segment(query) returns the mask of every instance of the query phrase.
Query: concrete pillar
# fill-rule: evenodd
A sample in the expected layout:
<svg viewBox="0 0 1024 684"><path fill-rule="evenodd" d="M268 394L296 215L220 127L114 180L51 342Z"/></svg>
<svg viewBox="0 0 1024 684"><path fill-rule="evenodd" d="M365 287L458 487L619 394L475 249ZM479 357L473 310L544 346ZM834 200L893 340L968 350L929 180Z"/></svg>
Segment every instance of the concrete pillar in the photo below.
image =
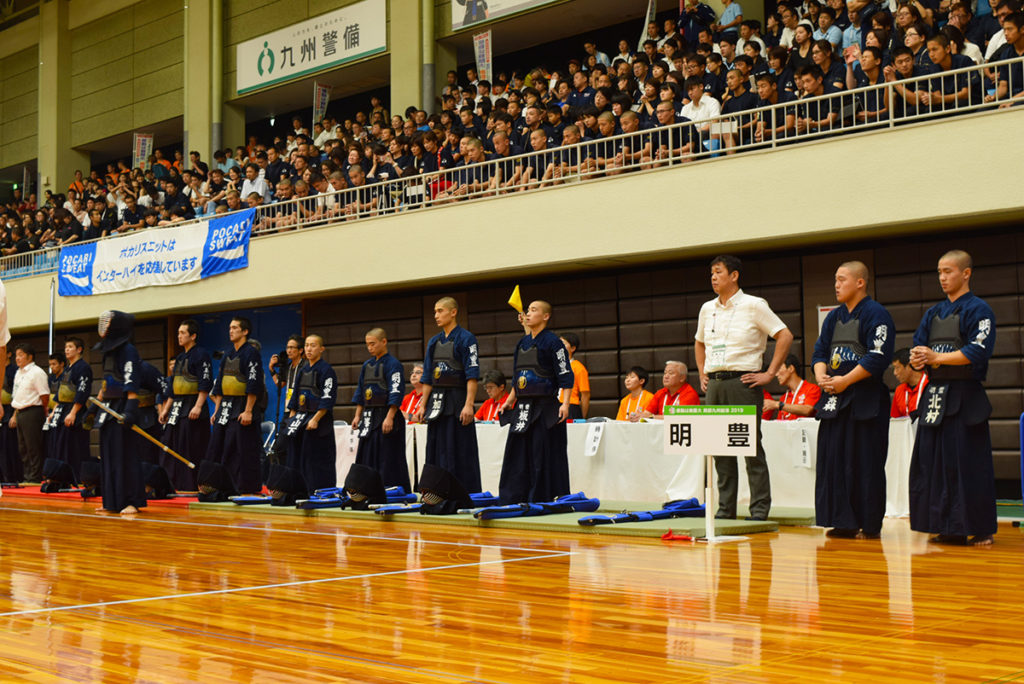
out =
<svg viewBox="0 0 1024 684"><path fill-rule="evenodd" d="M436 47L434 0L421 0L422 84L422 107L428 112L438 111L434 104L434 100L436 96L435 77L435 45Z"/></svg>
<svg viewBox="0 0 1024 684"><path fill-rule="evenodd" d="M246 144L246 135L245 126L246 122L244 105L231 104L224 102L222 109L223 119L221 148L225 148L229 146L235 147Z"/></svg>
<svg viewBox="0 0 1024 684"><path fill-rule="evenodd" d="M211 82L211 64L214 50L222 49L220 45L214 46L213 13L213 4L221 0L189 0L184 11L184 70L183 147L186 161L190 150L199 150L202 159L209 164L212 158L213 107L220 108L220 97L214 98Z"/></svg>
<svg viewBox="0 0 1024 684"><path fill-rule="evenodd" d="M422 0L390 0L390 34L389 38L390 56L390 111L401 114L408 106L421 106L423 99L422 70L421 66L423 55L422 43L423 37Z"/></svg>
<svg viewBox="0 0 1024 684"><path fill-rule="evenodd" d="M68 23L68 0L52 0L39 5L38 131L37 160L39 179L38 193L41 201L45 190L49 189L55 193L65 192L74 178L74 170L81 169L85 177L89 176L90 154L72 149L71 142L71 39Z"/></svg>

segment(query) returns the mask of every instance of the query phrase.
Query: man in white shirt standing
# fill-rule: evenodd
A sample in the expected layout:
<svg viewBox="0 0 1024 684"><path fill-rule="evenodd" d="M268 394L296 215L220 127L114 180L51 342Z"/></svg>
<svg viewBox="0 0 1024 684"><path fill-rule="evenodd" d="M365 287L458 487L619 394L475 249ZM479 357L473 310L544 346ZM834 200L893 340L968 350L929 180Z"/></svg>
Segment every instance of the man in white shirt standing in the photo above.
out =
<svg viewBox="0 0 1024 684"><path fill-rule="evenodd" d="M42 427L46 417L45 409L49 401L49 387L47 373L34 363L34 350L29 343L19 343L15 348L15 361L18 367L13 383L12 402L14 413L10 421L10 426L17 429L19 446L24 468L24 480L30 482L41 482L44 448Z"/></svg>
<svg viewBox="0 0 1024 684"><path fill-rule="evenodd" d="M733 255L720 255L711 260L711 285L717 297L703 305L699 314L694 350L702 388L706 393L706 403L710 405L752 405L756 407L758 436L756 457L746 457L746 468L750 491L750 520L766 520L771 506L769 473L761 440L761 416L763 409L763 386L769 384L788 354L794 336L763 298L745 294L738 285L742 262ZM735 458L721 458L715 460L719 491L719 506L715 518L735 519L738 484L738 468ZM768 336L777 340L773 357L767 370L760 373Z"/></svg>

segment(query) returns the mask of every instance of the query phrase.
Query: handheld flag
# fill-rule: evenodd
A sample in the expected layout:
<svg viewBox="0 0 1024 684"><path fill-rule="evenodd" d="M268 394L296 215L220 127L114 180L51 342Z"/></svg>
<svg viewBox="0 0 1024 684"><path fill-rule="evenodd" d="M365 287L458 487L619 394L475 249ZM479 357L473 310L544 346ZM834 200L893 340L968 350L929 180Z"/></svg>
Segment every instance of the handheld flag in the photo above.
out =
<svg viewBox="0 0 1024 684"><path fill-rule="evenodd" d="M519 313L523 313L523 306L519 286L516 285L508 301L508 304Z"/></svg>

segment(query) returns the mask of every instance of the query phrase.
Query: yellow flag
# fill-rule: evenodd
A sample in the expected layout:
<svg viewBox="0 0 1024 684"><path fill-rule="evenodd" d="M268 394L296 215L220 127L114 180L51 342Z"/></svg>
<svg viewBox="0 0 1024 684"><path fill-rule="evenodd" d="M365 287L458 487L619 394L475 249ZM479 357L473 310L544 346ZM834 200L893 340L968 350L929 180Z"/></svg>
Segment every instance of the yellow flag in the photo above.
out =
<svg viewBox="0 0 1024 684"><path fill-rule="evenodd" d="M523 314L523 306L519 286L516 285L507 303L518 312Z"/></svg>

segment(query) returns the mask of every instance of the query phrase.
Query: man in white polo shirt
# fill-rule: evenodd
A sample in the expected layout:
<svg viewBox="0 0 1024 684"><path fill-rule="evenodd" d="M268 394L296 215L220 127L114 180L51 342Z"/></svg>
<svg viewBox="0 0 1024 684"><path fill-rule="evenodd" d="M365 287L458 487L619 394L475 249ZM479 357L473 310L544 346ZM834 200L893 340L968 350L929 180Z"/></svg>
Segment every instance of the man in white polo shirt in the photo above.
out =
<svg viewBox="0 0 1024 684"><path fill-rule="evenodd" d="M766 520L771 504L769 475L761 440L761 416L763 408L763 391L759 388L770 383L789 351L794 336L763 298L745 294L738 285L742 263L736 256L722 255L711 260L711 285L717 297L703 305L700 311L695 339L695 354L702 389L706 392L706 403L710 405L756 405L758 438L756 456L746 458L746 467L750 491L750 520ZM715 517L735 519L738 484L738 470L735 458L715 459L720 503ZM773 357L767 370L760 373L768 336L777 340Z"/></svg>
<svg viewBox="0 0 1024 684"><path fill-rule="evenodd" d="M42 427L46 416L45 408L48 404L50 393L47 373L34 363L34 350L29 343L19 343L15 348L15 361L18 367L13 383L12 400L14 415L10 421L10 426L17 429L19 446L24 468L24 480L30 482L41 482L44 448Z"/></svg>

